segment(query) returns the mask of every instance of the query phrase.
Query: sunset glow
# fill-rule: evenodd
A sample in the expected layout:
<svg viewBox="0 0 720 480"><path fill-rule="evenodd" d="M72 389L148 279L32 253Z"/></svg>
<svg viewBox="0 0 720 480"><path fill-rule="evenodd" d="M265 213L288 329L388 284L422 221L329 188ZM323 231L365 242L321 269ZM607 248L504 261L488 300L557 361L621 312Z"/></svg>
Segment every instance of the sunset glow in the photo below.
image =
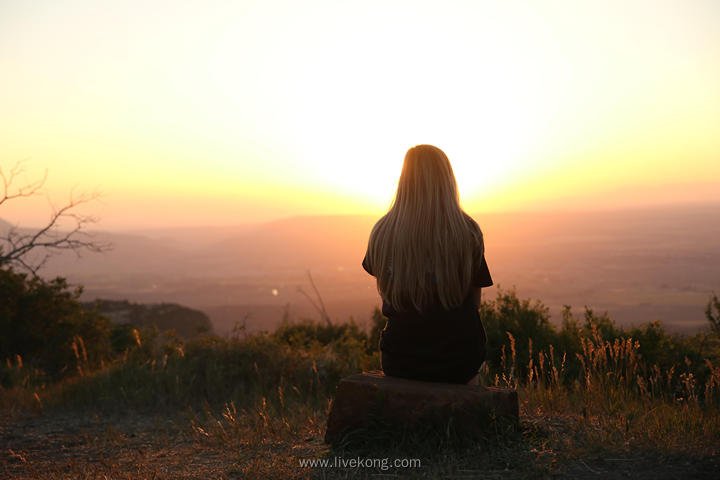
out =
<svg viewBox="0 0 720 480"><path fill-rule="evenodd" d="M426 2L178 2L16 1L0 5L0 167L25 160L28 180L48 171L47 191L53 202L61 203L72 188L102 191L102 203L92 207L105 228L156 225L231 224L302 214L380 213L390 204L405 150L416 143L432 143L445 150L453 164L465 207L472 212L566 206L622 206L643 203L720 201L720 6L713 1L583 2ZM37 224L47 215L45 198L0 211L0 219Z"/></svg>

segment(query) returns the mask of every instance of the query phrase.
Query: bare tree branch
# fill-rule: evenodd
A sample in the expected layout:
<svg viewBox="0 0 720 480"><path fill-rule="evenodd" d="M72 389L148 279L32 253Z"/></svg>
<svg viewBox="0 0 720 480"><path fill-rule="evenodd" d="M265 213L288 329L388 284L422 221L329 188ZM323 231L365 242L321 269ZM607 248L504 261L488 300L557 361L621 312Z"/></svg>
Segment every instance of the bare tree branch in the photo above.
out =
<svg viewBox="0 0 720 480"><path fill-rule="evenodd" d="M326 310L324 303L320 294L312 278L310 271L308 269L307 274L310 282L319 303L316 303L302 288L298 287L297 291L305 296L319 313L321 317L327 324L329 326L332 324L329 316Z"/></svg>
<svg viewBox="0 0 720 480"><path fill-rule="evenodd" d="M23 164L18 161L10 170L7 175L0 166L0 178L2 182L3 191L0 197L0 205L9 200L21 197L29 197L38 193L45 183L47 178L47 171L46 169L42 179L32 182L30 182L20 187L12 194L10 191L11 186L16 177L24 171Z"/></svg>
<svg viewBox="0 0 720 480"><path fill-rule="evenodd" d="M107 242L98 241L86 230L88 225L98 222L95 217L78 213L78 207L98 199L98 193L77 195L71 194L69 200L66 204L59 208L52 207L51 215L45 225L36 230L22 229L14 225L0 237L0 266L7 265L18 267L35 275L46 263L51 256L71 249L79 258L81 251L104 252L113 247ZM13 188L13 183L19 174L24 171L21 163L17 163L7 174L0 168L0 187L2 191L0 198L0 206L10 200L29 197L39 194L47 179L47 169L42 179ZM31 253L42 252L40 257L32 258ZM70 227L65 226L69 221Z"/></svg>

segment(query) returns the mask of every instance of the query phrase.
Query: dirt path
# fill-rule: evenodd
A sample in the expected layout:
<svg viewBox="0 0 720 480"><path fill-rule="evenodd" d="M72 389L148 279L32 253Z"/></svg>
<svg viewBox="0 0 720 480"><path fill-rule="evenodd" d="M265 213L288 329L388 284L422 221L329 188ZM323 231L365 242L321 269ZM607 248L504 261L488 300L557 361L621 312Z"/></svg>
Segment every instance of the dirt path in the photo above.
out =
<svg viewBox="0 0 720 480"><path fill-rule="evenodd" d="M236 471L237 455L204 445L191 437L187 428L181 429L171 419L133 414L123 417L117 416L102 418L96 415L68 414L55 414L51 416L28 416L11 419L7 418L0 419L0 478L8 479L65 478L155 478L159 479L170 478L239 478Z"/></svg>

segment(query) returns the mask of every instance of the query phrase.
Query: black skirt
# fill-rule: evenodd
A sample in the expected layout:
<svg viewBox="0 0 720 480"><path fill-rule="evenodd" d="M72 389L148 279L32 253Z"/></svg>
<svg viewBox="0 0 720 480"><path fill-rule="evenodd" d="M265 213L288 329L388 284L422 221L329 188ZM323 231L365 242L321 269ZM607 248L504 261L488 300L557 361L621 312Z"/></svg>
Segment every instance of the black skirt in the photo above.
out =
<svg viewBox="0 0 720 480"><path fill-rule="evenodd" d="M419 358L401 354L399 355L382 352L381 357L382 369L385 374L391 376L423 381L466 384L476 375L485 357L484 352L485 348L483 344L481 354L471 360L463 361L446 361L440 360L434 361L423 358Z"/></svg>
<svg viewBox="0 0 720 480"><path fill-rule="evenodd" d="M388 319L380 340L382 368L386 375L418 380L451 383L466 383L475 376L486 357L486 333L473 300L469 299L463 305L451 311L437 311L428 315L417 315L399 314L388 308L383 309Z"/></svg>

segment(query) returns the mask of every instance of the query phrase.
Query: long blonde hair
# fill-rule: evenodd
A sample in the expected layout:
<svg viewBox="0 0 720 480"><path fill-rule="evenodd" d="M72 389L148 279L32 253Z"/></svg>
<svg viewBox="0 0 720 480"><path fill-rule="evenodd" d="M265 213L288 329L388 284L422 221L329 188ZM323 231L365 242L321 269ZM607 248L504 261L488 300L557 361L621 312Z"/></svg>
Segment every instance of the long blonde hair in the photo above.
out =
<svg viewBox="0 0 720 480"><path fill-rule="evenodd" d="M417 145L406 153L394 201L388 212L375 224L369 237L367 259L377 281L377 287L381 297L399 311L415 310L422 313L438 302L446 309L460 305L468 294L472 280L473 254L482 253L482 234L477 224L460 207L456 181L449 160L443 151L431 145Z"/></svg>

